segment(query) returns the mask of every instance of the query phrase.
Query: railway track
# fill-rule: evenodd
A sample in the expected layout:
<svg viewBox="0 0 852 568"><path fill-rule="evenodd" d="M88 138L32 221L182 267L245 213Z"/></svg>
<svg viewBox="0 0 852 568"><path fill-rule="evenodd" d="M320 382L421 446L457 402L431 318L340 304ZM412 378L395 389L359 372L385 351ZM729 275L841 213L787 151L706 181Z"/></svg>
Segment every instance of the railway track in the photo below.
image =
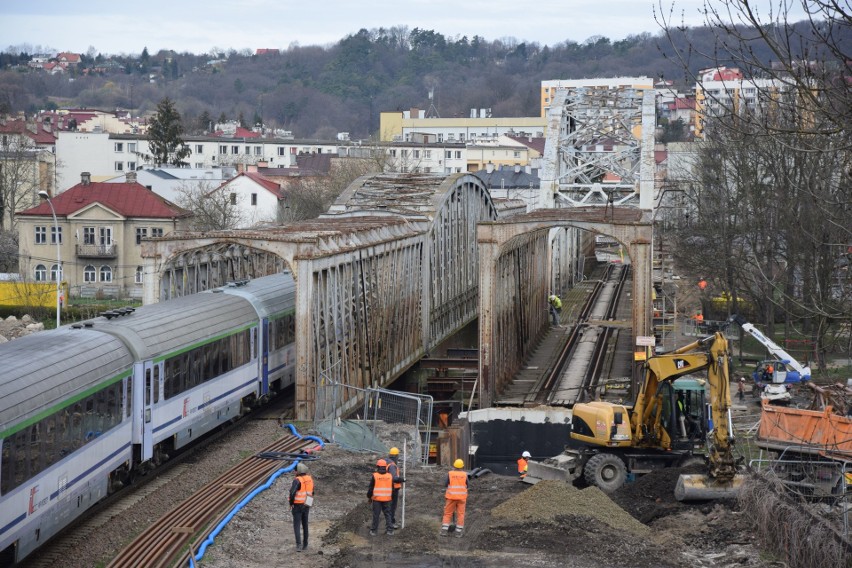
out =
<svg viewBox="0 0 852 568"><path fill-rule="evenodd" d="M613 327L606 323L614 319L622 292L629 273L629 267L624 265L609 265L604 276L595 286L578 314L578 318L556 360L555 364L532 397L535 403L566 406L592 398L607 362L608 347L613 333Z"/></svg>
<svg viewBox="0 0 852 568"><path fill-rule="evenodd" d="M110 562L108 568L163 568L172 566L180 560L183 567L188 565L190 554L194 554L196 547L223 518L229 509L285 463L279 460L263 458L258 455L269 452L274 453L295 454L317 444L314 440L286 436L246 459L197 491L193 495L160 518L139 535Z"/></svg>

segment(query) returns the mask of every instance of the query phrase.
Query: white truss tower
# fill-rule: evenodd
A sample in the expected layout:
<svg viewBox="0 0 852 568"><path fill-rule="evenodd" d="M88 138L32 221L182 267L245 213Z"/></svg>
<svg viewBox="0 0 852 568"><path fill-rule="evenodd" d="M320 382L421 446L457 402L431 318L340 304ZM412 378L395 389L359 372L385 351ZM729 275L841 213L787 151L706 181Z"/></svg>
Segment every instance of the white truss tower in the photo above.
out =
<svg viewBox="0 0 852 568"><path fill-rule="evenodd" d="M547 112L547 128L544 154L542 158L539 208L550 208L564 206L634 206L644 209L652 209L654 186L654 147L655 109L654 90L625 87L558 87Z"/></svg>

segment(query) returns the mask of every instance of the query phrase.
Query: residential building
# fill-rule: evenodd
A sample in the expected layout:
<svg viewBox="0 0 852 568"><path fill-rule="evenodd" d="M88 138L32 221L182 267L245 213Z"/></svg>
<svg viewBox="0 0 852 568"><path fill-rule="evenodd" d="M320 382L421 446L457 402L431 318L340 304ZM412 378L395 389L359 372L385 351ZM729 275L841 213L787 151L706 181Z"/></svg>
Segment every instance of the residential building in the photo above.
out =
<svg viewBox="0 0 852 568"><path fill-rule="evenodd" d="M56 162L53 147L55 140L53 135L40 129L36 123L19 120L0 121L0 193L0 199L3 203L2 216L0 228L14 228L17 222L16 213L31 207L38 202L38 191L54 192L56 176L55 172Z"/></svg>
<svg viewBox="0 0 852 568"><path fill-rule="evenodd" d="M759 96L762 92L765 100L770 100L768 94L782 91L785 87L782 83L774 79L745 79L743 73L737 68L717 67L703 70L699 72L699 80L695 88L694 134L698 138L703 138L705 124L707 119L725 114L758 111L761 103Z"/></svg>
<svg viewBox="0 0 852 568"><path fill-rule="evenodd" d="M42 203L18 214L20 272L36 282L66 280L71 296L141 297L143 277L141 243L144 238L163 236L188 227L187 219L190 214L160 197L137 182L135 172L128 172L125 183L94 183L86 172L82 174L80 183ZM62 265L57 263L57 242Z"/></svg>
<svg viewBox="0 0 852 568"><path fill-rule="evenodd" d="M254 171L249 172L242 172L225 182L210 193L223 193L229 196L230 204L235 206L238 212L236 216L239 223L239 228L248 228L277 223L279 206L284 197L281 186L275 182Z"/></svg>
<svg viewBox="0 0 852 568"><path fill-rule="evenodd" d="M509 117L495 118L490 116L490 109L471 109L471 116L467 118L427 118L425 111L416 108L406 111L382 112L380 116L380 139L385 142L408 142L419 141L418 137L429 136L428 142L443 143L464 143L495 139L502 135L509 135L543 137L546 121L543 117Z"/></svg>
<svg viewBox="0 0 852 568"><path fill-rule="evenodd" d="M178 203L181 197L180 190L194 185L203 184L210 189L217 188L223 181L233 178L237 173L237 169L232 167L188 168L143 166L136 170L137 182L172 203ZM105 183L126 183L126 173L106 180Z"/></svg>
<svg viewBox="0 0 852 568"><path fill-rule="evenodd" d="M538 171L528 166L503 166L497 167L489 166L485 169L471 172L481 179L489 190L492 199L508 202L522 201L525 205L525 211L535 209L539 198L540 182Z"/></svg>

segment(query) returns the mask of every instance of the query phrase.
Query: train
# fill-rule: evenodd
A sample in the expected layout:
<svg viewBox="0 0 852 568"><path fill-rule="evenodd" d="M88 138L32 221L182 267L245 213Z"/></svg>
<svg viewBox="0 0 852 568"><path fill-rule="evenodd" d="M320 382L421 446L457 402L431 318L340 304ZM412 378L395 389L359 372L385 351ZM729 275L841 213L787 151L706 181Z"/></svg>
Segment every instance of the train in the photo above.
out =
<svg viewBox="0 0 852 568"><path fill-rule="evenodd" d="M150 305L107 311L95 318L0 344L0 445L0 566L14 566L107 496L160 466L170 455L284 390L295 382L295 283L288 271Z"/></svg>

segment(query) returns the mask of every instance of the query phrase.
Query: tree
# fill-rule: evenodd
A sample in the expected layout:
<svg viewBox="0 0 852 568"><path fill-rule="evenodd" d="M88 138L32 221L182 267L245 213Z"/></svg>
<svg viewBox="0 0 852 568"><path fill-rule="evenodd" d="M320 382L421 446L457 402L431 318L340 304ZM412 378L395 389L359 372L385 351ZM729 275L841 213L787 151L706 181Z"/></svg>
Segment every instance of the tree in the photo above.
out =
<svg viewBox="0 0 852 568"><path fill-rule="evenodd" d="M204 180L183 182L177 190L176 204L194 214L189 221L191 230L199 231L222 230L241 228L245 223L238 206L239 197L216 187L212 182Z"/></svg>
<svg viewBox="0 0 852 568"><path fill-rule="evenodd" d="M16 212L37 204L37 193L42 188L54 190L55 155L47 150L36 148L27 136L21 133L4 135L0 144L0 229L14 229L16 225Z"/></svg>
<svg viewBox="0 0 852 568"><path fill-rule="evenodd" d="M168 97L158 103L156 115L151 119L148 130L149 146L154 164L169 164L179 166L185 165L184 159L191 154L190 148L184 143L182 136L184 132L180 116L173 103Z"/></svg>
<svg viewBox="0 0 852 568"><path fill-rule="evenodd" d="M844 78L852 75L852 55L848 38L852 17L832 0L799 0L808 20L795 24L788 21L794 3L780 3L769 21L761 20L752 0L741 0L735 3L707 0L707 23L716 33L716 66L738 66L746 77L745 85L755 90L754 104L746 105L724 92L710 95L717 110L702 117L707 126L694 178L696 182L691 200L704 227L693 226L681 236L680 262L704 258L701 273L719 275L717 286L735 298L742 297L757 307L770 335L779 321L812 339L819 368L843 327L852 324L852 277L849 273L848 243L852 241L852 200L852 137L852 96ZM660 17L677 59L689 74L689 60L698 50L688 40L688 31ZM724 187L733 199L720 211L717 187ZM729 239L734 247L727 249L711 246ZM707 255L707 248L721 248L722 255Z"/></svg>

